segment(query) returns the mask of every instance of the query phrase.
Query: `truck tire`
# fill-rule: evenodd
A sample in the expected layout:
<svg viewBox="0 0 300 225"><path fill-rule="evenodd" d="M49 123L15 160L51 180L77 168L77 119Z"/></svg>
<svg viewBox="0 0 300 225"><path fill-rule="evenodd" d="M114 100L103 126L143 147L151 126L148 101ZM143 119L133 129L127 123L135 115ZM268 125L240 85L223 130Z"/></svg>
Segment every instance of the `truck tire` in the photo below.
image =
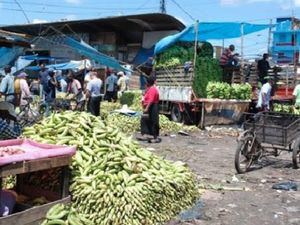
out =
<svg viewBox="0 0 300 225"><path fill-rule="evenodd" d="M183 113L181 112L179 107L178 104L174 104L172 107L171 112L171 117L172 121L180 123L183 121Z"/></svg>

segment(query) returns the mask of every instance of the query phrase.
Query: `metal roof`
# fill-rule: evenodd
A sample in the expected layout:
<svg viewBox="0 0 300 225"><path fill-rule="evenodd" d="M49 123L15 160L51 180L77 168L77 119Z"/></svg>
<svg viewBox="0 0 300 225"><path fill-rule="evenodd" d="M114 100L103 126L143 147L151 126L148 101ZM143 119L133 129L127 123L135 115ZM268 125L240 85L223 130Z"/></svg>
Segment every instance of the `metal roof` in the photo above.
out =
<svg viewBox="0 0 300 225"><path fill-rule="evenodd" d="M27 38L27 36L23 34L16 33L5 31L0 29L0 47L11 47L15 46L30 47L30 43L29 42L26 38Z"/></svg>
<svg viewBox="0 0 300 225"><path fill-rule="evenodd" d="M66 21L46 23L36 24L29 24L15 25L5 26L0 29L14 32L18 32L28 34L33 36L37 36L46 29L51 26L58 29L64 33L70 33L70 29L76 33L82 33L89 32L87 33L102 32L116 32L123 36L127 39L134 39L134 37L131 37L132 33L147 31L175 30L180 31L184 29L185 25L180 21L171 15L158 13L152 13L148 14L132 15L94 19Z"/></svg>

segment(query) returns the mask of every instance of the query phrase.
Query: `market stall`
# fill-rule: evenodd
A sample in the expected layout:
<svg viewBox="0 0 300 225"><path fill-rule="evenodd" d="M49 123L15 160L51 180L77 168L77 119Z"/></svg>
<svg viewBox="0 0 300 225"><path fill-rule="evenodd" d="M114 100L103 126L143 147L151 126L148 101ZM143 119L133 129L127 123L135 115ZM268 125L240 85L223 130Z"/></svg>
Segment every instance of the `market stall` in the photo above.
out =
<svg viewBox="0 0 300 225"><path fill-rule="evenodd" d="M0 218L0 225L35 224L39 224L45 216L47 211L54 205L58 203L66 203L70 201L69 190L69 167L72 157L75 153L75 147L70 147L46 144L41 144L37 142L25 139L15 139L13 140L0 141L0 183L1 191L0 200L2 209L6 207L10 210L4 212ZM3 190L3 179L10 176L15 176L15 183L11 189ZM16 199L7 200L5 193L13 193Z"/></svg>

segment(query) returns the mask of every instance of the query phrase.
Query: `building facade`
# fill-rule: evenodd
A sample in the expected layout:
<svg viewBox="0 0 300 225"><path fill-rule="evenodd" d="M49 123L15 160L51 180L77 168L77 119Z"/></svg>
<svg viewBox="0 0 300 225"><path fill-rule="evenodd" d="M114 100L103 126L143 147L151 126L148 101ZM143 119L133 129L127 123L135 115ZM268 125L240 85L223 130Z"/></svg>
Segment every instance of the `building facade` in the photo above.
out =
<svg viewBox="0 0 300 225"><path fill-rule="evenodd" d="M290 17L292 18L277 18L276 23L275 31L273 33L273 42L271 52L272 50L272 57L276 63L281 64L290 64L299 63L299 59L300 37L300 20L296 18Z"/></svg>

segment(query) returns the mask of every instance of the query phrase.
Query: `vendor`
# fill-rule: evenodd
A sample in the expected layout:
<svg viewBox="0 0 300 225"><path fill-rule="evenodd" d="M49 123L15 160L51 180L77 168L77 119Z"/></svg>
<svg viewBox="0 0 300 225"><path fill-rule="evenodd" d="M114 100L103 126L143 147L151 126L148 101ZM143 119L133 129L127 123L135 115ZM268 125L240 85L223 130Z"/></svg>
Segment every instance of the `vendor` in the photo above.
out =
<svg viewBox="0 0 300 225"><path fill-rule="evenodd" d="M237 68L238 64L238 60L237 58L238 54L234 54L235 48L235 46L234 45L230 45L228 49L227 47L223 52L220 59L220 65L223 71L223 81L229 83L230 85L232 81L233 69L233 68Z"/></svg>
<svg viewBox="0 0 300 225"><path fill-rule="evenodd" d="M5 102L0 102L0 140L14 139L19 137L21 134L22 129L20 125L17 123L16 116L14 109L14 107L11 103Z"/></svg>
<svg viewBox="0 0 300 225"><path fill-rule="evenodd" d="M143 110L143 115L141 121L141 132L142 136L146 134L146 135L150 135L153 136L153 139L149 139L149 142L153 143L157 143L161 141L161 140L162 139L158 138L159 134L159 105L158 107L159 101L159 93L157 88L155 85L155 79L153 76L149 76L147 80L147 87L142 103L144 111Z"/></svg>
<svg viewBox="0 0 300 225"><path fill-rule="evenodd" d="M295 88L294 87L293 96L295 100L295 105L296 107L300 107L300 81L298 80L297 79L297 84Z"/></svg>
<svg viewBox="0 0 300 225"><path fill-rule="evenodd" d="M272 77L266 77L267 81L262 87L259 94L258 99L257 108L261 111L269 111L270 109L271 94L272 88L274 81Z"/></svg>
<svg viewBox="0 0 300 225"><path fill-rule="evenodd" d="M263 57L262 59L258 61L257 67L258 73L259 82L261 82L261 84L267 83L266 82L265 77L269 76L268 75L268 71L270 68L270 66L268 60L269 56L266 52L264 55L263 53Z"/></svg>

